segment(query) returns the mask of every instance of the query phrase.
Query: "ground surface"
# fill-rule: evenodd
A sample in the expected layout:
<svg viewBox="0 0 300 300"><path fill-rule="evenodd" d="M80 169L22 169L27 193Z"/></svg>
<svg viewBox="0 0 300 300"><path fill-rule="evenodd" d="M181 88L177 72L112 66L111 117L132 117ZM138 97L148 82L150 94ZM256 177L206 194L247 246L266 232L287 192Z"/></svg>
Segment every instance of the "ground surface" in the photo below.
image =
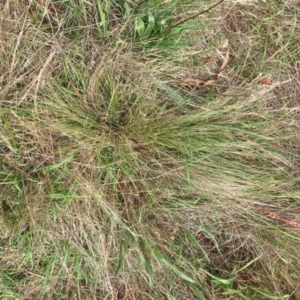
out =
<svg viewBox="0 0 300 300"><path fill-rule="evenodd" d="M299 134L300 74L300 1L222 1L211 9L217 2L189 0L175 1L117 1L93 0L35 1L7 0L0 3L0 299L120 299L124 300L165 299L300 299L300 194L299 190L300 142Z"/></svg>

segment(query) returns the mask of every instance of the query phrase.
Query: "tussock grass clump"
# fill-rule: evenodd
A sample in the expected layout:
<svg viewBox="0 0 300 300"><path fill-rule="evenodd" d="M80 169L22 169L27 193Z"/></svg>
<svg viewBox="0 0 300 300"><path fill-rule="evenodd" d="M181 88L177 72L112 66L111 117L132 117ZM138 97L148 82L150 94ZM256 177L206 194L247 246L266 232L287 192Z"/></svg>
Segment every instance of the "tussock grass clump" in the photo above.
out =
<svg viewBox="0 0 300 300"><path fill-rule="evenodd" d="M295 18L299 8L287 4L261 3L223 3L185 24L179 22L209 7L194 1L63 1L7 1L0 5L0 60L0 288L3 299L293 299L299 299L299 181L299 78L299 51L296 45L298 24Z"/></svg>

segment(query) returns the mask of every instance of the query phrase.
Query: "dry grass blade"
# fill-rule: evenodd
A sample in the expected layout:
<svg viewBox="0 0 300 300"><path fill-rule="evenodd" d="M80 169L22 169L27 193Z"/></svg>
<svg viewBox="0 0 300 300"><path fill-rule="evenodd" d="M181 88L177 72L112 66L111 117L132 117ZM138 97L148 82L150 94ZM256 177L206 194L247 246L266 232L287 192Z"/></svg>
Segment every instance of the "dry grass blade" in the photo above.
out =
<svg viewBox="0 0 300 300"><path fill-rule="evenodd" d="M300 8L284 1L207 1L208 9L203 11L203 1L70 1L20 1L8 0L0 3L0 298L29 300L36 299L126 300L175 299L203 300L210 299L300 299L300 237L300 177L299 124L300 74L298 38ZM193 18L194 25L181 26L169 35L167 31Z"/></svg>

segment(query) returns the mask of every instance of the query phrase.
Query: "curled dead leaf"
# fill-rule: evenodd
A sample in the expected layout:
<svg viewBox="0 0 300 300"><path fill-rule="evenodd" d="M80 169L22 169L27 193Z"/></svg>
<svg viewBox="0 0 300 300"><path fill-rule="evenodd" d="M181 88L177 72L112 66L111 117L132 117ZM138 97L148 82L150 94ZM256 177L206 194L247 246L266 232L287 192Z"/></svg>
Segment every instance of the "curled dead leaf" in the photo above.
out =
<svg viewBox="0 0 300 300"><path fill-rule="evenodd" d="M220 68L219 73L221 73L226 67L230 59L229 50L227 50L225 58Z"/></svg>
<svg viewBox="0 0 300 300"><path fill-rule="evenodd" d="M265 210L261 210L262 214L263 214L274 220L278 220L282 222L291 227L298 228L300 228L300 223L293 221L291 221L281 217L281 216L273 212L272 212Z"/></svg>
<svg viewBox="0 0 300 300"><path fill-rule="evenodd" d="M184 80L181 83L181 85L185 86L198 87L198 88L204 85L204 82L200 80L191 78L188 78Z"/></svg>
<svg viewBox="0 0 300 300"><path fill-rule="evenodd" d="M197 79L192 78L188 78L182 81L180 84L182 86L194 87L199 89L204 88L211 85L215 83L218 79L219 74L225 69L230 59L230 54L228 49L227 51L222 64L218 71L208 80L204 82L204 81ZM207 64L208 63L214 60L214 58L208 58L207 60ZM225 40L223 44L224 47L228 45L228 39L227 41Z"/></svg>
<svg viewBox="0 0 300 300"><path fill-rule="evenodd" d="M261 79L259 82L259 84L267 86L272 86L272 81L271 81L267 79Z"/></svg>
<svg viewBox="0 0 300 300"><path fill-rule="evenodd" d="M204 83L204 86L208 86L211 85L216 82L217 79L211 79L207 81Z"/></svg>

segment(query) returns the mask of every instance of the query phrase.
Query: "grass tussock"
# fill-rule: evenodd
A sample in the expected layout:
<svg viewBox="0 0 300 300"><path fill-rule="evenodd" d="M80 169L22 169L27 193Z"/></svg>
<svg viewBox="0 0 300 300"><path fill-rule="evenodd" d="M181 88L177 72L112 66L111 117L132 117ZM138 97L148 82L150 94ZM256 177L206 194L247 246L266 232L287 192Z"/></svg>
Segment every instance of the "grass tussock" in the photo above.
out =
<svg viewBox="0 0 300 300"><path fill-rule="evenodd" d="M300 196L299 189L299 66L299 7L295 1L226 1L210 10L212 2L205 4L195 1L19 1L8 0L0 5L0 285L2 299L295 299L299 299ZM205 9L206 13L185 23L180 22Z"/></svg>

